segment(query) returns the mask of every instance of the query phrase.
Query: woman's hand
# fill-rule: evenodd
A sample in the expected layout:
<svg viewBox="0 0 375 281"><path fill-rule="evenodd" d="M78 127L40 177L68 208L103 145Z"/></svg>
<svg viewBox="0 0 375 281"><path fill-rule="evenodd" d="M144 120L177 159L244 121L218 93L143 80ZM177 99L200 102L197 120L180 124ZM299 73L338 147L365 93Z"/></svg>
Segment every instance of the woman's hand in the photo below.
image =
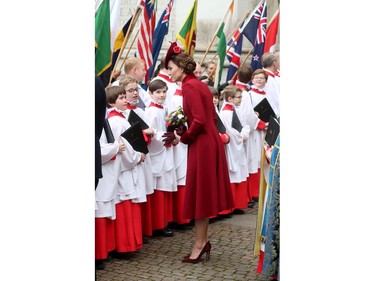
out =
<svg viewBox="0 0 375 281"><path fill-rule="evenodd" d="M172 143L176 137L175 138L175 133L173 132L167 132L162 135L163 140L164 144L164 146L169 147Z"/></svg>
<svg viewBox="0 0 375 281"><path fill-rule="evenodd" d="M173 145L177 145L180 141L180 137L181 138L179 134L178 135L177 130L174 130L175 139L174 139L172 143Z"/></svg>

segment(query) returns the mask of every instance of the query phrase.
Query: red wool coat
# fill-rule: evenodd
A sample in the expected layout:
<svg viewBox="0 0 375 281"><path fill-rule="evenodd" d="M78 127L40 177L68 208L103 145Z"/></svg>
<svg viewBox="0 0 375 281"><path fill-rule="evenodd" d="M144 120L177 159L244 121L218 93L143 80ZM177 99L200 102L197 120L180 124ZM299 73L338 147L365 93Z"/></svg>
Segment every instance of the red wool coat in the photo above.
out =
<svg viewBox="0 0 375 281"><path fill-rule="evenodd" d="M224 147L216 127L217 118L213 102L213 97L207 85L197 79L194 74L189 74L182 80L183 109L185 114L188 118L188 129L181 137L181 142L189 145L188 149L185 202L183 212L184 218L191 219L196 219L216 216L220 211L227 210L234 207Z"/></svg>

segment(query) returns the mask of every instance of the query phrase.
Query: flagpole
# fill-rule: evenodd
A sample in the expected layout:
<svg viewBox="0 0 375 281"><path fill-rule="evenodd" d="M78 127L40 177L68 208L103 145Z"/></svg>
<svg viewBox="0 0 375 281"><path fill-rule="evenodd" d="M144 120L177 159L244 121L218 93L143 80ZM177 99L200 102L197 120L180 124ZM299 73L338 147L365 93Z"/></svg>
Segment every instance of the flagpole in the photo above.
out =
<svg viewBox="0 0 375 281"><path fill-rule="evenodd" d="M248 10L244 17L243 17L239 23L236 27L232 32L230 36L227 38L231 38L234 34L237 29L239 29L243 22L247 19L250 14L250 10Z"/></svg>
<svg viewBox="0 0 375 281"><path fill-rule="evenodd" d="M229 38L230 38L235 34L236 30L240 28L240 27L243 23L251 14L250 12L251 10L249 9L246 13L244 17L242 18L238 24L233 30ZM228 53L230 49L238 39L239 38L234 38L237 40L233 40L230 46L227 48L226 53L226 54ZM211 59L209 63L213 62L216 57L217 57L218 53L216 52L212 59ZM216 71L216 68L215 71L214 71L209 75L208 79L212 77L214 72ZM253 13L254 12L257 7L253 9ZM217 69L217 64L216 67Z"/></svg>
<svg viewBox="0 0 375 281"><path fill-rule="evenodd" d="M237 70L233 75L232 79L232 81L234 77L235 78L238 72L238 69L243 66L246 61L252 53L254 49L253 47L248 53L245 58L240 65Z"/></svg>
<svg viewBox="0 0 375 281"><path fill-rule="evenodd" d="M250 8L245 15L241 20L236 27L232 32L229 38L231 38L240 27L247 18L251 17L258 7L260 5L258 5L252 10L254 11L250 12L251 10ZM239 38L235 38L235 40L233 40L231 44L226 50L226 54L228 53L231 48L238 39ZM216 53L210 61L210 63L216 58L218 54L217 55L217 51ZM253 50L250 50L250 51L247 56L246 59L248 58ZM234 78L238 71L239 70L237 70L233 76Z"/></svg>
<svg viewBox="0 0 375 281"><path fill-rule="evenodd" d="M214 41L217 36L216 37L216 32L210 43L208 48L205 53L200 63L200 65L202 65L212 45Z"/></svg>
<svg viewBox="0 0 375 281"><path fill-rule="evenodd" d="M243 61L240 65L240 67L242 67L246 61L250 56L252 53L254 49L253 47L251 50L250 48L250 50Z"/></svg>
<svg viewBox="0 0 375 281"><path fill-rule="evenodd" d="M121 65L119 69L122 69L123 65L124 65L125 61L129 54L132 47L133 46L136 39L139 33L139 28L133 39L124 58Z"/></svg>
<svg viewBox="0 0 375 281"><path fill-rule="evenodd" d="M250 10L249 9L245 15L234 29L231 34L229 38L231 38L234 34L237 29L239 29L239 28L243 22L247 19L250 14ZM227 54L231 47L234 45L235 41L237 41L238 38L235 39L237 40L233 40L233 41L229 47L228 49L227 47L226 54ZM210 63L216 58L217 54L217 52L216 52L212 59L211 59L209 63Z"/></svg>
<svg viewBox="0 0 375 281"><path fill-rule="evenodd" d="M234 5L234 0L232 0L232 1L227 10L218 27L214 34L214 35L210 43L208 48L205 53L200 63L200 65L202 65L212 45L214 41L217 36L217 33L222 24L228 15L229 12L232 5Z"/></svg>
<svg viewBox="0 0 375 281"><path fill-rule="evenodd" d="M226 55L228 53L230 49L234 44L236 42L238 38L237 37L235 41L234 39L231 44L227 49L226 51ZM212 59L211 59L209 63L211 63L217 56L217 52L216 52ZM232 35L228 38L231 38L236 30L237 30L239 26L237 26L232 33Z"/></svg>
<svg viewBox="0 0 375 281"><path fill-rule="evenodd" d="M138 5L137 8L133 16L128 29L122 45L118 56L114 66L113 67L109 81L113 80L112 79L114 70L115 70L118 63L125 47L129 39L130 35L133 31L135 24L136 20L137 21L140 14L141 9Z"/></svg>
<svg viewBox="0 0 375 281"><path fill-rule="evenodd" d="M279 7L275 12L273 16L269 22L268 21L266 29L268 29L268 28L274 20L279 12Z"/></svg>

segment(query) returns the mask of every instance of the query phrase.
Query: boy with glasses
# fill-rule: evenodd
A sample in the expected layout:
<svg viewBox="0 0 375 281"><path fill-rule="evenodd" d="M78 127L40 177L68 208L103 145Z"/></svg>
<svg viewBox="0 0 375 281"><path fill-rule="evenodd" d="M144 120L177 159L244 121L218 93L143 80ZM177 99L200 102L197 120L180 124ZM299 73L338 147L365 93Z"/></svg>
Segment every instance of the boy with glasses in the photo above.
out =
<svg viewBox="0 0 375 281"><path fill-rule="evenodd" d="M225 101L225 104L220 112L220 118L226 128L226 131L230 138L230 142L225 147L230 179L231 187L235 206L233 212L235 214L243 214L244 212L242 209L248 208L248 202L249 202L247 190L248 186L247 182L248 172L247 161L245 149L245 145L249 136L249 126L245 124L240 112L239 109L242 99L242 89L234 85L230 85L224 88L223 93Z"/></svg>

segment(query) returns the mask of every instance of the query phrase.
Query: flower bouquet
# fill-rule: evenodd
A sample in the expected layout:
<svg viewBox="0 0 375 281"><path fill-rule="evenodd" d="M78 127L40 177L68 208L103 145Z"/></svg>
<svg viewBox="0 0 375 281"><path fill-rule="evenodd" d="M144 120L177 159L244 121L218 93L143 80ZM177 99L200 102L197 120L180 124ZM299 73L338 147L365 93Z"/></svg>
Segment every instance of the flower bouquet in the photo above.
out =
<svg viewBox="0 0 375 281"><path fill-rule="evenodd" d="M186 125L187 117L188 116L185 116L181 106L180 105L177 109L169 114L168 115L165 122L167 129L167 133L163 134L165 145L166 145L170 144L175 138L174 132L176 129L176 133L181 136L187 129Z"/></svg>
<svg viewBox="0 0 375 281"><path fill-rule="evenodd" d="M185 116L181 106L178 106L176 110L170 113L166 118L166 122L167 132L172 132L177 129L177 133L180 135L179 133L181 130L182 134L185 130L186 132L186 126L187 116Z"/></svg>

